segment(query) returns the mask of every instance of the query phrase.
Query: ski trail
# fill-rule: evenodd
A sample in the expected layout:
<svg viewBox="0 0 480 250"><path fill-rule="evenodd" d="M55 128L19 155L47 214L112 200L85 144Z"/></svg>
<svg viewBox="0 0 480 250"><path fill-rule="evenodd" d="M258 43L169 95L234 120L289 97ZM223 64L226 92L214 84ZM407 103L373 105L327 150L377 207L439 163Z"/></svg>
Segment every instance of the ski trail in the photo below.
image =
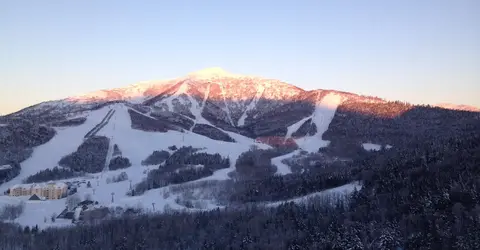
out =
<svg viewBox="0 0 480 250"><path fill-rule="evenodd" d="M312 119L317 128L316 134L312 136L306 136L302 138L295 140L297 144L303 149L310 152L317 152L320 147L327 147L330 142L322 139L323 134L327 131L330 124L334 116L339 105L343 102L343 98L339 95L334 93L330 93L318 101Z"/></svg>
<svg viewBox="0 0 480 250"><path fill-rule="evenodd" d="M245 119L246 119L248 115L247 112L255 108L258 101L262 96L265 90L266 89L262 86L259 86L259 88L256 94L245 110L242 115L239 119L238 122L238 126L244 126L245 124Z"/></svg>
<svg viewBox="0 0 480 250"><path fill-rule="evenodd" d="M110 109L108 106L91 112L84 123L78 126L63 128L55 128L56 134L53 138L46 143L33 148L34 150L31 156L21 163L21 169L20 174L11 180L0 185L0 193L2 193L13 185L17 184L21 184L23 180L29 176L37 173L48 168L52 168L58 165L59 160L63 157L76 151L85 139L84 136L106 116Z"/></svg>
<svg viewBox="0 0 480 250"><path fill-rule="evenodd" d="M209 97L210 93L211 83L210 83L207 88L204 98L202 102L202 113L203 111L203 110L205 106L205 104Z"/></svg>
<svg viewBox="0 0 480 250"><path fill-rule="evenodd" d="M168 111L174 112L173 107L174 106L172 102L174 99L178 99L180 102L180 100L179 96L182 94L186 94L188 87L185 82L182 82L178 89L174 93L167 97L163 100L161 102L166 104L168 107Z"/></svg>
<svg viewBox="0 0 480 250"><path fill-rule="evenodd" d="M114 110L110 109L103 119L87 133L84 137L86 139L91 138L89 137L95 136L96 132L97 134L105 124L108 123L109 120L113 114Z"/></svg>
<svg viewBox="0 0 480 250"><path fill-rule="evenodd" d="M282 164L282 160L289 158L293 156L299 152L299 150L296 150L292 152L287 154L276 157L271 159L271 164L275 165L277 167L277 171L276 174L280 175L284 175L292 173L290 166L287 165L283 163Z"/></svg>
<svg viewBox="0 0 480 250"><path fill-rule="evenodd" d="M109 142L109 146L106 157L105 165L103 171L104 172L109 171L109 165L111 160L113 156L114 146L113 138L110 138Z"/></svg>
<svg viewBox="0 0 480 250"><path fill-rule="evenodd" d="M191 104L190 109L190 111L195 118L194 120L190 117L183 115L185 117L193 121L193 126L188 130L192 132L194 128L197 123L211 125L207 120L203 118L202 113L205 103L208 97L210 84L204 97L201 104L195 99L190 95L187 93L188 89L188 85L182 90L184 95L185 94Z"/></svg>
<svg viewBox="0 0 480 250"><path fill-rule="evenodd" d="M291 138L291 135L297 131L303 124L306 121L311 118L313 117L311 116L307 116L309 117L304 118L297 122L291 125L287 128L287 132L285 137L284 142Z"/></svg>
<svg viewBox="0 0 480 250"><path fill-rule="evenodd" d="M225 106L225 110L224 110L226 113L228 118L231 125L234 126L234 125L231 115L230 110L229 110L226 98L226 94L224 88L225 87L221 84L219 84L222 94Z"/></svg>
<svg viewBox="0 0 480 250"><path fill-rule="evenodd" d="M213 126L209 121L204 118L203 118L202 114L206 104L207 99L208 100L210 93L211 83L210 83L207 88L203 99L202 102L201 107L198 109L196 119L199 122L197 123L202 123ZM195 126L192 126L192 131L194 127Z"/></svg>
<svg viewBox="0 0 480 250"><path fill-rule="evenodd" d="M108 150L106 155L106 159L104 168L102 172L102 174L103 176L103 173L109 171L109 165L111 160L113 156L114 148L114 140L113 135L114 133L112 133L109 138L109 145ZM112 114L110 117L107 122L102 128L103 128L110 122L112 117L113 117L112 126L113 132L115 131L116 118L117 117L112 115L115 114L117 110L115 109L114 108ZM101 128L98 132L96 133L100 132Z"/></svg>

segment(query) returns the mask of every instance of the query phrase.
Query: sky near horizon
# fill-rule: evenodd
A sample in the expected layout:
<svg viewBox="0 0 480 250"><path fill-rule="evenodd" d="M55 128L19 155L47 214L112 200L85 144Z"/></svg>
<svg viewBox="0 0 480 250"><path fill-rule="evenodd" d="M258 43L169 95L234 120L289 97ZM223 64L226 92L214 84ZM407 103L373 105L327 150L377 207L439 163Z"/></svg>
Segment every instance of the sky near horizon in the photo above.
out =
<svg viewBox="0 0 480 250"><path fill-rule="evenodd" d="M223 0L133 1L94 0L72 1L36 0L14 1L0 0L0 114L6 114L42 101L57 99L100 89L119 87L146 80L158 80L183 76L190 72L212 67L220 67L232 73L255 75L283 80L305 89L333 89L416 103L433 104L443 102L480 106L480 0L406 0L400 1L358 0L301 0L297 1L277 0L261 0L227 1Z"/></svg>

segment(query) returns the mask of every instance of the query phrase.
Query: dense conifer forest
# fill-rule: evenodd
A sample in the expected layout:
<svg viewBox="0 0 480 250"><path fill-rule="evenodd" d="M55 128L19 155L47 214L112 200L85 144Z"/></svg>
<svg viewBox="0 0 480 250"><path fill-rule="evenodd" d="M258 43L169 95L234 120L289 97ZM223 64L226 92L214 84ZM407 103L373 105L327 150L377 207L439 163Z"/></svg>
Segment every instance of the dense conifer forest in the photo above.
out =
<svg viewBox="0 0 480 250"><path fill-rule="evenodd" d="M286 203L277 207L250 206L241 208L229 207L206 212L187 213L183 212L170 212L165 214L128 216L93 224L87 224L64 229L49 229L41 231L35 228L22 228L8 224L0 224L0 248L5 249L193 249L480 249L480 136L478 132L469 132L460 136L447 137L433 141L416 141L414 147L384 151L362 158L355 163L359 165L358 171L348 171L349 178L362 181L363 187L348 197L324 198L314 199L304 204ZM307 182L303 186L308 188L316 182Z"/></svg>

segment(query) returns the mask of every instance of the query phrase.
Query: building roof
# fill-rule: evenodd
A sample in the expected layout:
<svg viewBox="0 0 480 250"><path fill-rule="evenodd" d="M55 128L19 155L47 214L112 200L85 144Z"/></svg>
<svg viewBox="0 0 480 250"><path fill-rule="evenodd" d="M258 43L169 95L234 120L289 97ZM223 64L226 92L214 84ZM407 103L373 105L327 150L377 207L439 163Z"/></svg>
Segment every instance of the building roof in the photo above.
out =
<svg viewBox="0 0 480 250"><path fill-rule="evenodd" d="M28 188L28 189L30 188L32 184L15 184L17 185L13 185L11 188L11 189L24 188Z"/></svg>
<svg viewBox="0 0 480 250"><path fill-rule="evenodd" d="M31 200L45 200L45 197L41 196L36 195L38 194L34 194L28 199Z"/></svg>
<svg viewBox="0 0 480 250"><path fill-rule="evenodd" d="M64 188L68 187L68 185L62 182L49 182L47 183L42 183L24 184L18 184L14 185L9 189L15 189L19 188L26 189L45 188L53 185L54 187L59 188Z"/></svg>
<svg viewBox="0 0 480 250"><path fill-rule="evenodd" d="M79 205L77 206L82 205L87 205L94 204L94 201L89 200L85 200L83 201L77 204Z"/></svg>

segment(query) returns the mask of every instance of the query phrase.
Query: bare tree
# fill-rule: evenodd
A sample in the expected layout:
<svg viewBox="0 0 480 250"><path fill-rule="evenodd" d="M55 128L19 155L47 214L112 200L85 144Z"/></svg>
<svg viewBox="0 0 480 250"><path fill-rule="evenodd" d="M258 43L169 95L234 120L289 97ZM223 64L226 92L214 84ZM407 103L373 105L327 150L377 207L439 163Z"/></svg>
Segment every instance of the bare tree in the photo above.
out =
<svg viewBox="0 0 480 250"><path fill-rule="evenodd" d="M23 201L18 204L15 205L11 204L5 205L0 211L0 220L13 220L17 218L24 212L25 206L25 201L24 203Z"/></svg>

